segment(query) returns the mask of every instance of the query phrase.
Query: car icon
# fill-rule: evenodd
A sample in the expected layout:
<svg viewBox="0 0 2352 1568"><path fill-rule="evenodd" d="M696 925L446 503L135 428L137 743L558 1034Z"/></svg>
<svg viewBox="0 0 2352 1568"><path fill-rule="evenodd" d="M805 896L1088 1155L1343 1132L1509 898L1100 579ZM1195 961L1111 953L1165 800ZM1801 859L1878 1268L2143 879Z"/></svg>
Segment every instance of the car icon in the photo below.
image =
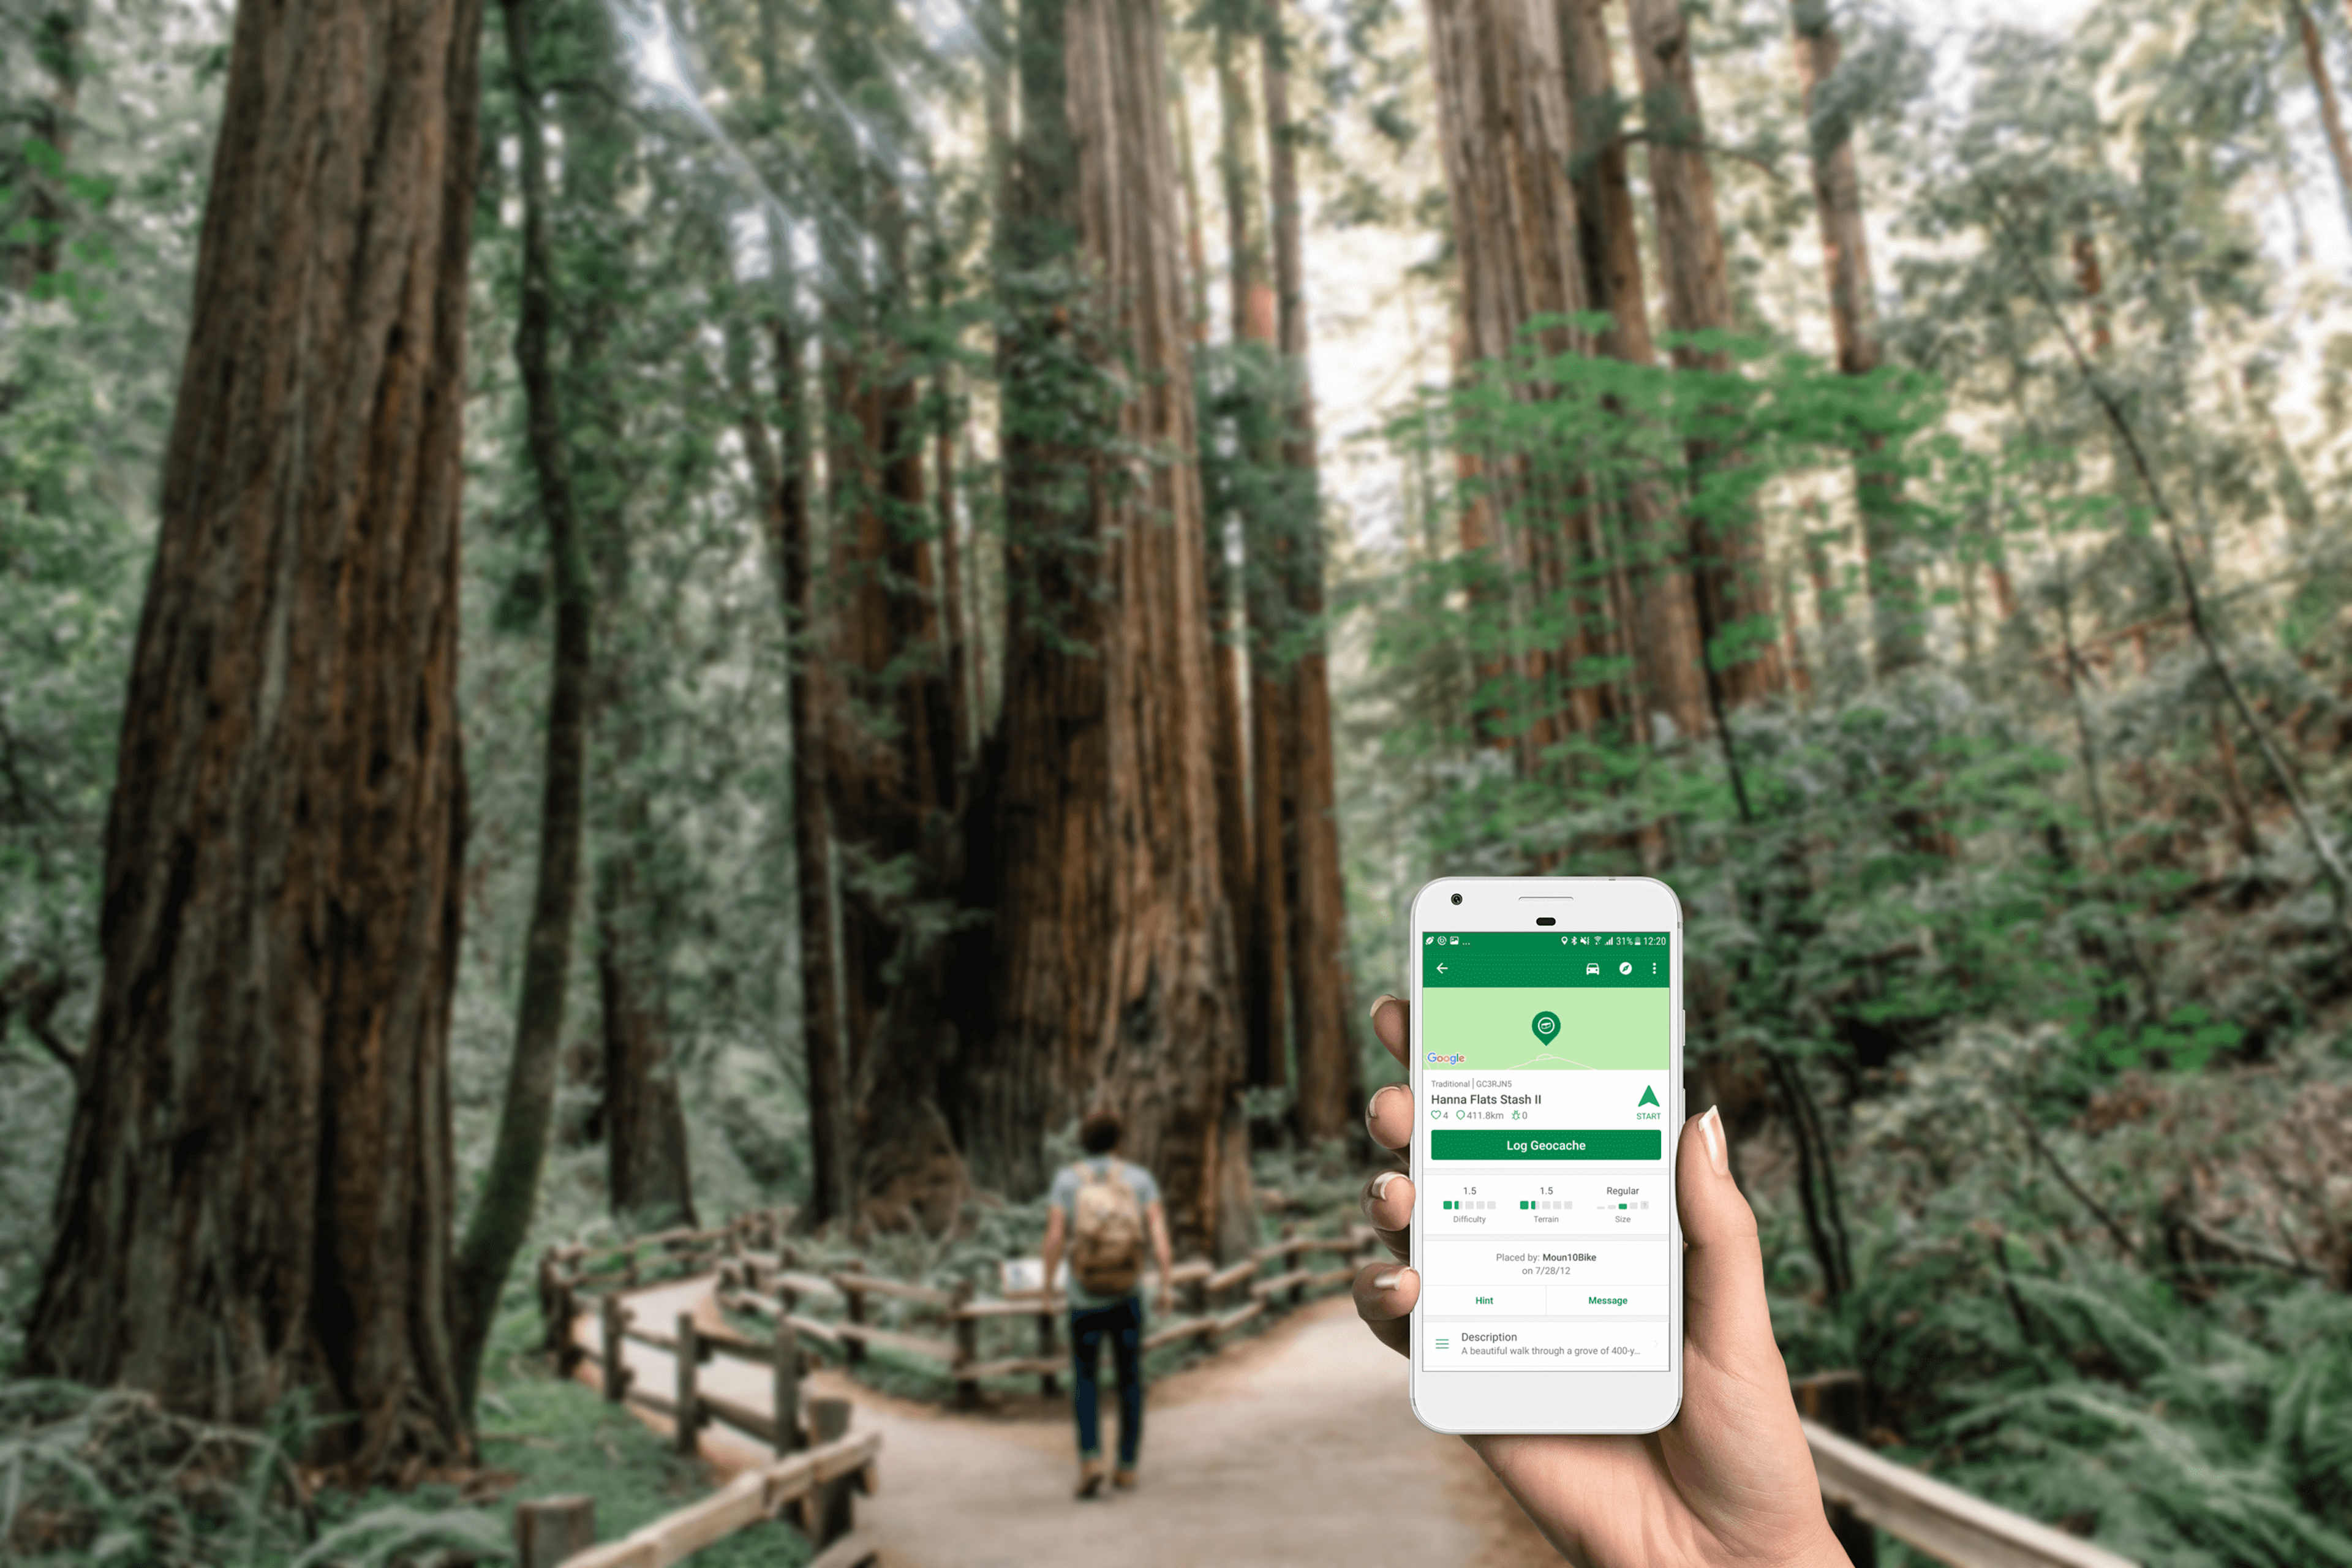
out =
<svg viewBox="0 0 2352 1568"><path fill-rule="evenodd" d="M1590 975L1598 975L1601 972L1599 963L1588 963L1585 973Z"/></svg>

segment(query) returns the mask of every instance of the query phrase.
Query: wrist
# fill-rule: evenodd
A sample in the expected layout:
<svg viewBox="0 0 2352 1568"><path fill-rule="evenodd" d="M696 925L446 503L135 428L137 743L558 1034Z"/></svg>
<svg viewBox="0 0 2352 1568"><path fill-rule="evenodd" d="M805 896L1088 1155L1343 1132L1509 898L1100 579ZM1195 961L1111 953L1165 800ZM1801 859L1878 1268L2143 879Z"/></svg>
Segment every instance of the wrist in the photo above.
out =
<svg viewBox="0 0 2352 1568"><path fill-rule="evenodd" d="M1785 1560L1790 1568L1852 1568L1852 1559L1831 1531L1825 1519L1807 1543Z"/></svg>

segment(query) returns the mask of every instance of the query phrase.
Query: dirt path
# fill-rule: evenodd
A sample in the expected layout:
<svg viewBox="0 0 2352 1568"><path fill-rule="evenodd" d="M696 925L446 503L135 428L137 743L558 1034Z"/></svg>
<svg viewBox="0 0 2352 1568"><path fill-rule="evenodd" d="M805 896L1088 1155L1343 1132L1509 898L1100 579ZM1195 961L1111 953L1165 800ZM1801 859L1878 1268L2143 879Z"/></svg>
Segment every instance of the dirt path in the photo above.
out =
<svg viewBox="0 0 2352 1568"><path fill-rule="evenodd" d="M885 1568L1260 1568L1318 1563L1368 1568L1513 1567L1559 1561L1465 1446L1420 1427L1406 1405L1404 1363L1361 1331L1344 1296L1307 1306L1262 1336L1234 1343L1150 1387L1139 1489L1134 1493L1083 1504L1070 1497L1076 1450L1065 1400L1024 1414L965 1415L882 1395L829 1370L809 1378L811 1394L848 1396L858 1406L852 1428L884 1433L878 1496L859 1501L859 1525L880 1539ZM635 1321L667 1331L680 1310L715 1322L710 1281L700 1279L631 1296ZM769 1394L766 1370L720 1356L699 1372L707 1391L765 1410ZM625 1356L641 1389L667 1395L676 1374L668 1353L631 1342ZM769 1457L755 1444L720 1430L704 1433L704 1455L727 1469L761 1463ZM597 1322L583 1316L574 1329L583 1345L598 1344ZM1105 1388L1105 1438L1116 1428L1115 1405Z"/></svg>

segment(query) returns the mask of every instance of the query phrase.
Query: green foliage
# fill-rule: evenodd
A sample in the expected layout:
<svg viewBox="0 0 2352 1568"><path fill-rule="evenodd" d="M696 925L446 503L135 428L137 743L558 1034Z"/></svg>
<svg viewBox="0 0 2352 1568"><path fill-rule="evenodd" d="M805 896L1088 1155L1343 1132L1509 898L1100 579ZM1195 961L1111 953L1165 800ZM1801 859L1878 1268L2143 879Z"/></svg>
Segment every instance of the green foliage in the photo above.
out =
<svg viewBox="0 0 2352 1568"><path fill-rule="evenodd" d="M298 1466L308 1437L318 1424L289 1403L264 1432L221 1427L168 1415L149 1395L51 1382L0 1383L0 1553L28 1564L71 1563L99 1568L362 1568L508 1557L512 1532L483 1510L450 1505L313 1496L313 1481Z"/></svg>
<svg viewBox="0 0 2352 1568"><path fill-rule="evenodd" d="M2256 229L2250 184L2281 167L2279 72L2294 46L2274 15L2105 4L2071 40L1994 27L1968 37L1966 92L1923 91L1917 45L1840 20L1849 61L1820 105L1863 133L1865 202L1897 238L1881 303L1889 368L1848 379L1791 348L1786 315L1705 344L1727 368L1624 365L1588 354L1601 321L1535 322L1517 353L1402 409L1388 434L1412 489L1405 533L1348 587L1368 612L1351 731L1351 909L1366 965L1386 967L1404 893L1438 872L1659 874L1677 888L1688 919L1692 1093L1722 1101L1763 1234L1777 1328L1793 1372L1861 1368L1872 1440L1976 1493L2160 1564L2338 1563L2352 1547L2340 1480L2346 1223L2340 1132L2322 1130L2344 1093L2342 928L2278 787L2183 622L2181 588L2140 486L2036 285L2045 287L2187 519L2188 552L2232 673L2334 833L2345 824L2342 421L2289 424L2296 387L2336 385L2342 350L2297 334L2343 308L2341 287L2288 280ZM1717 630L1706 656L1718 672L1775 656L1801 670L1788 690L1732 710L1722 734L1679 734L1640 687L1637 593L1745 530L1771 614ZM1896 584L1859 546L1860 500L1893 502L1898 549L1920 567L1927 663L1885 677L1868 668ZM1721 29L1700 46L1717 59L1785 47L1785 31ZM1789 216L1761 198L1726 211L1764 235ZM1448 486L1425 454L1452 447L1476 462ZM1770 276L1735 243L1735 287ZM1461 550L1469 514L1495 542Z"/></svg>

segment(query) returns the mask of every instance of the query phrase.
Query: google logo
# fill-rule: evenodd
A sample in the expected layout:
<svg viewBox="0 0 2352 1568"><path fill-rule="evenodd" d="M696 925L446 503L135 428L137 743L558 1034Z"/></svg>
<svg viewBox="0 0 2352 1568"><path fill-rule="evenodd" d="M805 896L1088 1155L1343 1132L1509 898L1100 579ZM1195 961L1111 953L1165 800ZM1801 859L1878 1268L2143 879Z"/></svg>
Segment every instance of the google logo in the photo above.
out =
<svg viewBox="0 0 2352 1568"><path fill-rule="evenodd" d="M1466 1059L1462 1053L1447 1055L1436 1053L1425 1053L1425 1062L1430 1065L1460 1065Z"/></svg>

